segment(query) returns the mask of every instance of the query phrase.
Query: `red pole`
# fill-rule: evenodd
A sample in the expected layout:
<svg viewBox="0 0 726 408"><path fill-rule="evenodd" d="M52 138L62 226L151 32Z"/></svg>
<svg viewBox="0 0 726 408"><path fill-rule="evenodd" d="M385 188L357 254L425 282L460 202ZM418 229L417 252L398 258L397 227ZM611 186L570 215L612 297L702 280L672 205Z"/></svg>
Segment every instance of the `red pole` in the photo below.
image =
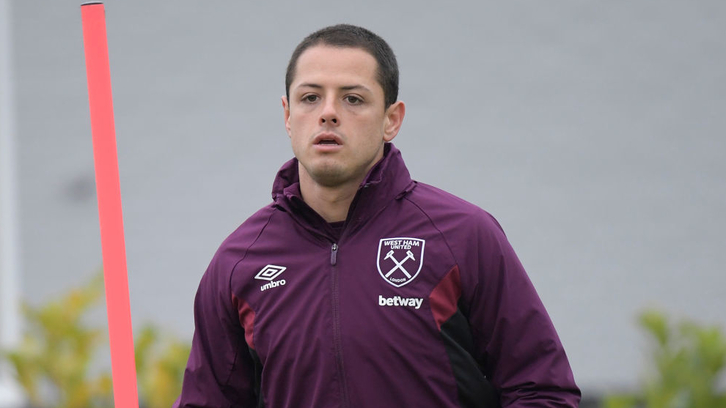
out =
<svg viewBox="0 0 726 408"><path fill-rule="evenodd" d="M89 95L89 99L100 227L112 369L115 408L138 408L137 384L130 308L121 201L111 87L104 5L99 2L83 3L81 9Z"/></svg>

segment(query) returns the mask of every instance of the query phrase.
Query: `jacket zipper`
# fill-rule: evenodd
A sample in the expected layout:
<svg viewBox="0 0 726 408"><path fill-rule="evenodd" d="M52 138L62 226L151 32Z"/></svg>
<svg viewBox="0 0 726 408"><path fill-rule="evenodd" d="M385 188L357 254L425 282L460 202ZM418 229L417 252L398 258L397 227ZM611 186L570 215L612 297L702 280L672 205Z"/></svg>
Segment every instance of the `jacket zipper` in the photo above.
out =
<svg viewBox="0 0 726 408"><path fill-rule="evenodd" d="M337 255L338 247L337 243L333 243L331 249L331 265L334 266L337 264Z"/></svg>
<svg viewBox="0 0 726 408"><path fill-rule="evenodd" d="M338 374L341 398L341 407L348 407L349 405L347 385L345 377L344 366L342 351L342 345L340 325L340 314L339 305L340 307L339 278L336 266L337 262L337 253L339 248L336 242L331 245L331 252L330 261L331 265L332 303L333 325L333 336L336 364Z"/></svg>

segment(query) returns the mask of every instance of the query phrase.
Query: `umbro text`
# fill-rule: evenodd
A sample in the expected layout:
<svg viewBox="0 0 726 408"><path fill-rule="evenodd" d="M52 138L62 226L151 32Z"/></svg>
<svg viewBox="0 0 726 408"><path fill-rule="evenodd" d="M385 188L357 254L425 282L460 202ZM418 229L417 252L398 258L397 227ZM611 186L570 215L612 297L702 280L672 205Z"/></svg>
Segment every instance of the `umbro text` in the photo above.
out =
<svg viewBox="0 0 726 408"><path fill-rule="evenodd" d="M395 296L390 298L386 298L379 294L379 306L384 306L407 307L413 307L418 310L421 306L424 298L404 298L399 296Z"/></svg>
<svg viewBox="0 0 726 408"><path fill-rule="evenodd" d="M271 281L268 283L260 287L260 290L263 291L280 286L284 286L287 282L283 279L276 281Z"/></svg>

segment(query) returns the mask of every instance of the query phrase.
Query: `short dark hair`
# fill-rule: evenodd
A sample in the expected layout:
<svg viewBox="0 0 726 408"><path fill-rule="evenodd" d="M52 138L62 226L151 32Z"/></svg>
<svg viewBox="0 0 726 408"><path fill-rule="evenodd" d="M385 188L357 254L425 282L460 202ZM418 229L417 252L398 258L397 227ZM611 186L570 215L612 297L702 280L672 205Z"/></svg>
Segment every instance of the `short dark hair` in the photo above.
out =
<svg viewBox="0 0 726 408"><path fill-rule="evenodd" d="M367 52L377 60L377 80L383 89L386 109L398 99L399 72L397 61L394 53L390 46L378 35L362 27L346 24L339 24L321 29L307 36L295 49L288 64L285 78L286 94L289 101L290 87L296 73L296 64L301 54L309 48L318 45L325 45L344 48L348 47L361 49Z"/></svg>

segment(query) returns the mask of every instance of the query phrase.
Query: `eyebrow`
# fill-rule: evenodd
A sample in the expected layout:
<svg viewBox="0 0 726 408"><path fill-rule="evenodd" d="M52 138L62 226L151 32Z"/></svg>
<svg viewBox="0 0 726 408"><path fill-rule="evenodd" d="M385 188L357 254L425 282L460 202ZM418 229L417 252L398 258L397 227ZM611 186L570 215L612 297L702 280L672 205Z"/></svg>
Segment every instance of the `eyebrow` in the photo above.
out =
<svg viewBox="0 0 726 408"><path fill-rule="evenodd" d="M345 85L347 86L342 86L337 89L344 91L357 90L364 90L368 92L372 92L370 89L362 85ZM324 86L318 84L312 83L302 83L295 88L299 88L306 87L317 89L322 89L323 87Z"/></svg>

